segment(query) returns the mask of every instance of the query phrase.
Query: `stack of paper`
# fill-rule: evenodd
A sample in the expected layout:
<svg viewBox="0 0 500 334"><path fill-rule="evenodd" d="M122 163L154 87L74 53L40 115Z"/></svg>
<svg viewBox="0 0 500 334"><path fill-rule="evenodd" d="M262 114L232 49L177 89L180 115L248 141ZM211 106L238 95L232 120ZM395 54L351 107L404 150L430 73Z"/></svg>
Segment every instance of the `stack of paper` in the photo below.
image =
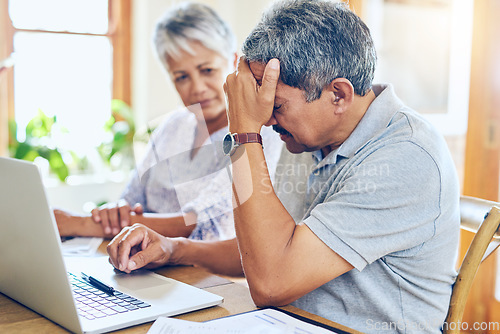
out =
<svg viewBox="0 0 500 334"><path fill-rule="evenodd" d="M91 237L77 237L69 239L62 241L62 250L64 256L94 256L96 253L98 248L101 244L103 242L103 238Z"/></svg>
<svg viewBox="0 0 500 334"><path fill-rule="evenodd" d="M217 334L221 333L232 334L239 334L258 333L256 334L301 333L306 334L335 333L326 329L300 320L278 310L272 309L263 309L226 317L202 323L164 317L158 318L148 332L148 334L173 334L182 333Z"/></svg>

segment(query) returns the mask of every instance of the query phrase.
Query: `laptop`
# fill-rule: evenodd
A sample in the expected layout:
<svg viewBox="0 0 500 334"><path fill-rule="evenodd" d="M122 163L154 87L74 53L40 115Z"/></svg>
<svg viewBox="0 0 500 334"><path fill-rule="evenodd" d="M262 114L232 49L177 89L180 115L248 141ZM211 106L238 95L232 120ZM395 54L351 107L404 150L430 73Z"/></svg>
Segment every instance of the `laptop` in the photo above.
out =
<svg viewBox="0 0 500 334"><path fill-rule="evenodd" d="M222 297L209 292L145 270L130 274L118 272L109 264L107 256L79 258L75 257L62 257L61 241L53 214L48 203L38 167L30 162L0 157L0 255L0 292L65 328L75 333L102 333L156 320L160 316L171 316L217 305L223 302ZM98 306L99 311L91 310L89 305ZM113 309L111 311L102 309L105 304ZM70 285L77 286L73 291ZM83 297L75 293L82 293Z"/></svg>

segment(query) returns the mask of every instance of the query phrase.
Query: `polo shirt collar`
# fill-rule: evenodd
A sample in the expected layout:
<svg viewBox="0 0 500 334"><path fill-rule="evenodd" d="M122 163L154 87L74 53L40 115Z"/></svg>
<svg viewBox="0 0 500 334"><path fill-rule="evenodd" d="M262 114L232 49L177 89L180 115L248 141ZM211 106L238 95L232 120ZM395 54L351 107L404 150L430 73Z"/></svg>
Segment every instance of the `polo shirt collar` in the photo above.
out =
<svg viewBox="0 0 500 334"><path fill-rule="evenodd" d="M372 89L377 97L373 100L362 119L351 134L338 149L331 152L324 158L321 150L313 152L313 157L318 163L317 168L331 164L336 164L340 158L350 158L354 156L356 152L366 145L378 133L385 129L397 111L401 109L404 105L400 99L395 94L392 85L387 84L383 85L373 85Z"/></svg>

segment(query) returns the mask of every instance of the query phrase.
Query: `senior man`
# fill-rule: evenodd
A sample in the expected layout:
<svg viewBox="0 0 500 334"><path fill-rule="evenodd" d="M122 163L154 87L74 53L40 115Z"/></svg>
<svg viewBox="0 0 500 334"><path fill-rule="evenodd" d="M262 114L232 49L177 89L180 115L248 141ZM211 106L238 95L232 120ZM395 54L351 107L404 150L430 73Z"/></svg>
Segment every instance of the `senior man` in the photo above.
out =
<svg viewBox="0 0 500 334"><path fill-rule="evenodd" d="M225 88L228 99L229 131L226 148L233 161L233 190L236 198L246 199L234 208L236 233L244 269L253 299L257 305L281 305L289 303L364 332L387 330L391 332L424 331L438 334L444 321L456 272L454 268L458 245L459 223L459 188L455 169L445 141L429 123L399 100L390 85L372 85L377 56L369 29L345 4L324 0L280 1L266 13L245 41L237 72L227 78ZM257 136L263 125L272 125L292 153L310 152L314 170L307 176L307 188L303 196L291 196L278 187L276 195L272 190L261 145L257 142L237 144L238 138ZM302 182L303 176L285 172L280 178L292 183ZM303 217L296 223L286 207L301 208ZM280 198L292 199L292 203L281 202ZM296 162L303 161L303 155L297 155ZM294 157L287 160L293 166Z"/></svg>

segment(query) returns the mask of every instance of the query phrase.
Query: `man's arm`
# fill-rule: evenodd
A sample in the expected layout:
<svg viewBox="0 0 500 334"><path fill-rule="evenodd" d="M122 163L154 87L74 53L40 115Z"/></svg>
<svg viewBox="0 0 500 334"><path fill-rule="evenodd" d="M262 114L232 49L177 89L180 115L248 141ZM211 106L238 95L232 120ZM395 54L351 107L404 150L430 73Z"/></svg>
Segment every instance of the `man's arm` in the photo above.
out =
<svg viewBox="0 0 500 334"><path fill-rule="evenodd" d="M173 214L147 213L141 214L130 213L130 217L129 224L141 223L147 226L161 234L168 237L188 237L195 227L196 215L192 213L188 213L185 215L175 213ZM111 238L118 233L105 233L103 227L100 223L96 223L90 214L80 214L74 213L60 209L54 209L54 215L56 219L59 232L61 236L72 236L99 237Z"/></svg>
<svg viewBox="0 0 500 334"><path fill-rule="evenodd" d="M233 276L243 276L243 272L241 264L240 255L236 238L220 241L213 241L193 240L185 238L175 238L176 245L171 260L172 264L192 265L205 268L211 272L217 274Z"/></svg>
<svg viewBox="0 0 500 334"><path fill-rule="evenodd" d="M259 306L288 304L329 281L353 268L350 264L324 244L305 224L296 225L273 191L261 145L253 143L240 146L233 156L233 191L235 195L236 203L234 210L235 227L244 270L254 302ZM275 91L279 75L279 64L268 62L262 80L262 85L258 86L245 60L240 60L237 73L228 76L225 87L228 96L230 131L234 133L259 132L262 125L266 124L272 117Z"/></svg>

